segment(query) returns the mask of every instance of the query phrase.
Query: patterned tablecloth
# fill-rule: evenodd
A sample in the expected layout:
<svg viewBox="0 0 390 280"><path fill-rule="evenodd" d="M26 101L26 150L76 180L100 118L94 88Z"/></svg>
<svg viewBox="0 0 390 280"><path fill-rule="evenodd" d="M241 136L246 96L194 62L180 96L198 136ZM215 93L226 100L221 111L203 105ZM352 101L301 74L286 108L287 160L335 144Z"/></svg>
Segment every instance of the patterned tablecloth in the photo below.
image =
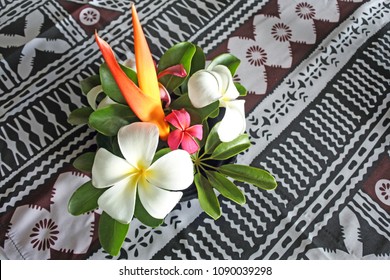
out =
<svg viewBox="0 0 390 280"><path fill-rule="evenodd" d="M279 185L275 191L267 192L246 184L239 185L246 192L247 204L239 206L220 197L223 215L215 221L202 212L197 199L182 202L167 216L163 225L155 229L147 228L134 219L118 258L124 259L390 259L390 0L191 0L135 0L142 24L156 60L170 46L180 41L190 41L202 47L209 58L228 51L242 60L235 78L247 87L247 131L253 144L249 150L237 158L238 162L265 168L274 174ZM94 132L86 126L73 126L67 123L67 117L71 111L87 102L79 87L79 81L97 72L102 59L93 37L94 29L109 42L120 59L125 60L133 48L130 1L0 0L0 248L9 259L111 259L100 247L97 238L98 211L75 217L67 213L67 203L74 190L89 177L74 170L71 164L76 157L94 147Z"/></svg>

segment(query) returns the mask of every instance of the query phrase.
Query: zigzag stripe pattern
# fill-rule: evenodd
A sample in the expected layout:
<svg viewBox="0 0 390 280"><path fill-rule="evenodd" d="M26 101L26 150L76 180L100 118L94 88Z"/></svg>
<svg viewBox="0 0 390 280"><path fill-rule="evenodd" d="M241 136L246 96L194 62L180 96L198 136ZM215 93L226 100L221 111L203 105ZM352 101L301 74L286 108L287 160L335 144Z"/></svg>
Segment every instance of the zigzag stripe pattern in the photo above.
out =
<svg viewBox="0 0 390 280"><path fill-rule="evenodd" d="M371 221L370 226L379 234L383 235L384 237L388 237L390 234L389 225L388 220L383 219L382 217L378 217L377 213L374 212L372 208L371 209L367 209L367 205L365 202L361 201L357 201L353 200L351 204L353 208L357 213L363 217L367 217L369 216ZM360 195L356 195L357 198ZM390 242L390 237L389 240Z"/></svg>
<svg viewBox="0 0 390 280"><path fill-rule="evenodd" d="M38 154L34 159L34 162L41 163L31 170L27 164L22 172L20 172L20 177L16 177L11 181L6 182L13 187L5 189L0 193L0 213L7 211L7 208L13 206L16 202L20 200L32 190L37 188L43 184L48 178L54 174L65 164L72 160L84 151L94 145L95 141L91 140L95 134L90 131L79 134L84 137L82 140L76 139L72 139L72 135L68 134L60 138L57 143L65 142L66 144L61 150L46 154L42 153ZM74 150L77 154L70 154L69 152ZM49 150L49 152L53 151L53 148Z"/></svg>
<svg viewBox="0 0 390 280"><path fill-rule="evenodd" d="M202 259L216 258L221 259L237 259L242 257L246 247L251 248L256 244L255 242L261 238L266 230L264 225L274 220L279 214L279 208L272 210L274 204L265 202L269 199L255 200L260 196L254 195L254 191L259 191L251 188L248 191L252 193L248 198L247 203L241 207L227 200L221 199L221 206L223 209L223 213L219 220L215 222L208 218L201 220L201 226L185 240L180 239L180 248L176 245L171 254L164 255L164 258L169 259L183 258L192 259L199 257ZM235 231L234 240L229 236ZM153 257L159 259L161 255L158 254Z"/></svg>
<svg viewBox="0 0 390 280"><path fill-rule="evenodd" d="M371 143L372 136L378 135L378 132L382 133L390 128L390 119L385 115L389 116L390 111L385 109L390 105L390 100L387 100L379 110L385 112L384 116L367 138L360 149L349 162L349 163L357 161L364 164L359 173L358 173L351 177L348 181L347 191L345 189L338 199L334 199L334 204L330 204L332 209L325 213L323 220L315 225L313 231L309 233L307 238L302 240L301 242L291 255L290 258L294 259L301 253L303 252L302 248L308 247L320 229L326 226L326 222L331 219L331 217L334 213L333 211L341 207L345 198L351 195L350 192L358 183L362 181L364 176L367 172L368 168L376 161L383 152L389 149L390 137L388 134L381 142L376 142L375 147L372 147ZM359 194L363 194L361 190L358 190L356 195L353 198L353 204L358 204L360 209L367 208L371 210L370 212L375 216L380 212L385 218L389 214L383 214L383 210L378 210L378 206L368 206L366 203L372 199L365 199L361 205L362 199L359 198ZM372 223L370 223L371 228L375 223L374 228L378 228L381 233L385 233L382 227L388 223L386 221L379 229L378 227L380 219L374 221L371 217ZM365 218L370 218L370 216L361 211L357 211ZM339 174L347 174L346 170L342 170ZM372 153L368 152L372 148ZM356 168L355 164L352 169ZM347 166L352 167L348 163ZM376 211L372 209L376 207ZM377 141L380 139L377 136ZM367 126L372 123L371 121ZM363 196L367 198L364 194ZM385 130L381 129L385 128Z"/></svg>
<svg viewBox="0 0 390 280"><path fill-rule="evenodd" d="M379 147L374 150L374 155L370 157L371 153L369 152L372 147L371 142L372 136L383 132L381 123L379 123L373 131L368 136L362 146L365 147L364 153L356 152L353 158L349 159L343 166L338 175L334 178L330 184L331 189L328 190L327 198L321 197L322 204L317 206L315 206L316 203L314 198L313 204L305 212L306 215L312 215L315 213L319 213L318 209L314 211L315 208L321 207L321 205L326 205L331 208L330 210L325 212L323 219L319 219L319 222L314 222L310 225L305 222L306 218L305 215L299 217L303 226L300 228L290 229L287 235L301 242L291 247L292 251L289 251L282 246L282 242L278 242L278 245L273 247L271 251L264 257L268 258L273 254L277 254L281 256L286 253L290 258L294 259L298 257L305 245L309 245L321 228L326 225L327 222L331 217L336 209L340 209L344 202L355 193L354 189L356 185L362 178L364 173L359 173L356 177L352 177L357 166L368 159L370 166L374 160L375 161L388 145L384 144L390 140L390 136L386 137L383 143L379 143ZM390 112L384 107L389 105L389 100L387 100L380 109L381 112L377 114L379 116ZM353 140L353 144L357 140L359 135L355 135ZM367 130L368 127L373 121L365 126L364 130ZM362 170L367 170L367 163ZM302 232L305 232L304 236L301 240ZM380 138L378 136L376 140L377 142ZM283 258L287 258L286 254ZM347 188L342 188L343 185ZM355 164L357 161L359 164Z"/></svg>
<svg viewBox="0 0 390 280"><path fill-rule="evenodd" d="M236 244L237 240L231 240L229 236L226 235L222 228L218 226L208 218L207 218L202 221L202 226L196 232L196 239L191 240L187 238L179 240L180 247L177 246L177 244L171 254L164 256L164 258L169 258L176 259L174 258L185 259L196 259L197 255L198 256L204 257L210 254L206 252L201 250L201 247L211 249L211 253L215 256L222 257L222 259L232 259L235 255L238 259L243 252L243 249L239 248ZM198 238L203 241L201 246L199 246L199 242Z"/></svg>
<svg viewBox="0 0 390 280"><path fill-rule="evenodd" d="M375 46L375 48L371 48L366 52L365 53L366 55L380 66L382 66L386 71L390 71L390 62L383 54L383 52L389 51L382 46L382 45L380 46Z"/></svg>
<svg viewBox="0 0 390 280"><path fill-rule="evenodd" d="M389 128L388 115L389 111L387 110L390 101L387 95L382 92L382 104L378 107L378 111L374 113L375 117L370 119L370 122L361 127L359 131L351 138L350 143L346 147L352 148L353 146L359 138L359 135L363 134L363 131L369 131L368 128L373 123L377 122L376 126L365 139L365 143L361 144L365 148L363 153L359 151L356 153L354 158L341 165L343 168L339 171L339 175L335 176L333 182L329 184L330 188L335 188L328 190L329 194L326 194L327 199L322 198L322 200L328 202L324 205L338 204L333 207L333 209L337 209L348 196L353 195L352 188L356 186L357 180L350 184L348 184L347 190L340 191L342 185L348 181L348 174L352 175L354 173L350 170L355 170L359 164L355 164L364 160L369 155L369 151L372 147L372 142L380 141L379 133L384 133ZM314 232L310 232L310 236L301 242L304 242L297 248L302 248L302 245L306 244L310 244L310 241L315 234L318 233L317 229L321 228L327 221L326 217L316 225ZM384 147L382 144L382 147L377 149L374 159L375 161L377 159L378 153L383 151ZM340 155L348 152L348 148L339 155L339 159L337 161L341 162L341 159L345 157ZM302 233L299 231L293 234L297 237ZM313 200L313 210L318 206L314 206L316 200ZM389 136L387 140L383 140L385 144L388 143ZM278 247L274 247L274 252L278 251ZM293 231L289 230L289 235L291 235ZM323 176L330 173L326 172L321 176ZM292 258L297 257L295 252ZM360 173L360 181L362 174L365 173ZM366 166L364 170L368 170ZM330 216L332 212L328 212ZM371 137L376 135L376 138ZM321 187L321 184L317 185ZM318 213L318 210L314 212Z"/></svg>
<svg viewBox="0 0 390 280"><path fill-rule="evenodd" d="M368 195L362 191L359 191L356 196L355 195L352 203L356 206L360 208L363 213L364 211L364 217L370 217L371 225L374 225L379 232L383 233L384 236L390 236L390 217L389 213L385 212L383 208L378 207L378 204Z"/></svg>

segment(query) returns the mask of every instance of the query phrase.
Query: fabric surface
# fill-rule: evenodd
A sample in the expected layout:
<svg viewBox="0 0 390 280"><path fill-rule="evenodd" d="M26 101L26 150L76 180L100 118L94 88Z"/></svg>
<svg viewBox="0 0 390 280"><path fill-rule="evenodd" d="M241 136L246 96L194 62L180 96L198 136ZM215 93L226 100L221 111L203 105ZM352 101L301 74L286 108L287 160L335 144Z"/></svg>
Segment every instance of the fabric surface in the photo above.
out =
<svg viewBox="0 0 390 280"><path fill-rule="evenodd" d="M75 171L71 163L79 155L95 148L94 132L86 126L72 126L66 122L70 111L88 103L80 90L79 81L98 72L102 58L93 38L94 31L109 42L120 59L125 60L133 49L130 1L0 0L0 248L9 259L390 259L390 0L332 0L172 0L162 1L152 0L134 1L152 52L156 61L166 49L180 41L189 41L203 48L209 59L228 51L242 60L235 79L247 87L249 94L246 98L247 128L252 144L248 151L238 156L237 162L267 169L277 178L277 190L268 192L246 184L240 184L246 195L247 203L241 207L219 196L223 214L217 221L203 213L196 198L182 202L167 216L163 225L155 229L147 228L134 219L119 255L113 258L101 249L97 239L97 226L100 210L76 217L67 213L67 203L74 190L89 178Z"/></svg>

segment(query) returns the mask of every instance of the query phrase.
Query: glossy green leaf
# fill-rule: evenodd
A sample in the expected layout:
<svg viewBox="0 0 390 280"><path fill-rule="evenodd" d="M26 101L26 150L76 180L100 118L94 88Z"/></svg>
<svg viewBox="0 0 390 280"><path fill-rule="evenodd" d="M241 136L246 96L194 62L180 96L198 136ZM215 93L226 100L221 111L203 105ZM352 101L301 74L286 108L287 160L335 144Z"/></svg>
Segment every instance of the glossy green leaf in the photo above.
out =
<svg viewBox="0 0 390 280"><path fill-rule="evenodd" d="M211 217L216 220L217 219L221 216L221 211L219 202L217 197L209 181L204 176L199 173L196 173L194 179L195 185L198 193L198 197L201 208Z"/></svg>
<svg viewBox="0 0 390 280"><path fill-rule="evenodd" d="M240 60L236 57L233 55L228 53L224 53L214 58L208 67L208 69L212 69L214 67L218 65L223 65L227 67L230 71L233 77L240 63Z"/></svg>
<svg viewBox="0 0 390 280"><path fill-rule="evenodd" d="M73 165L76 169L81 170L79 171L90 173L92 170L92 168L95 156L96 153L92 152L88 152L81 155L74 160Z"/></svg>
<svg viewBox="0 0 390 280"><path fill-rule="evenodd" d="M114 78L111 73L106 63L103 63L100 67L99 71L101 83L104 93L108 96L115 101L119 103L126 104L126 102L116 83ZM136 72L130 68L126 67L127 66L119 65L122 69L131 80L136 84L138 83Z"/></svg>
<svg viewBox="0 0 390 280"><path fill-rule="evenodd" d="M172 109L179 110L183 108L194 108L188 96L188 94L185 94L173 100L170 106Z"/></svg>
<svg viewBox="0 0 390 280"><path fill-rule="evenodd" d="M194 46L196 47L196 50L194 54L192 59L190 75L200 70L205 68L206 61L206 57L203 51L203 49L198 46Z"/></svg>
<svg viewBox="0 0 390 280"><path fill-rule="evenodd" d="M176 99L172 102L170 107L173 109L178 110L185 108L188 113L190 114L191 118L191 123L193 124L197 124L201 123L205 120L212 114L219 109L219 101L216 101L202 108L194 108L188 96L188 94L184 94Z"/></svg>
<svg viewBox="0 0 390 280"><path fill-rule="evenodd" d="M161 57L159 62L157 71L158 73L172 66L177 65L182 65L184 68L188 76L191 70L192 60L194 55L196 51L196 47L192 43L186 42L182 42L173 46L164 53ZM178 87L187 77L183 77L183 78L171 75L166 75L159 80L168 90L168 91L172 91Z"/></svg>
<svg viewBox="0 0 390 280"><path fill-rule="evenodd" d="M208 118L212 115L216 115L214 114L215 112L217 116L218 115L219 109L219 101L216 101L202 108L197 109L202 119L202 121Z"/></svg>
<svg viewBox="0 0 390 280"><path fill-rule="evenodd" d="M228 159L248 149L251 145L249 138L247 134L242 134L233 140L229 142L223 142L218 145L215 149L211 155L211 158L214 159L219 160L223 160Z"/></svg>
<svg viewBox="0 0 390 280"><path fill-rule="evenodd" d="M192 58L190 74L187 76L190 77L196 72L205 68L206 62L206 58L202 48L201 48L198 46L196 46L196 51ZM181 86L181 92L183 93L187 93L188 91L188 77L183 83Z"/></svg>
<svg viewBox="0 0 390 280"><path fill-rule="evenodd" d="M77 216L94 210L98 207L97 200L103 193L107 189L100 189L93 186L91 181L88 181L78 188L72 195L69 201L68 206L68 211L73 215Z"/></svg>
<svg viewBox="0 0 390 280"><path fill-rule="evenodd" d="M219 138L217 131L217 126L214 126L209 133L206 141L205 148L205 154L211 154L215 149L218 145L222 143Z"/></svg>
<svg viewBox="0 0 390 280"><path fill-rule="evenodd" d="M127 105L117 104L112 104L97 110L91 114L89 118L89 122L90 126L97 130L99 132L107 136L115 136L120 128L125 125L130 124L130 123L138 120L138 119Z"/></svg>
<svg viewBox="0 0 390 280"><path fill-rule="evenodd" d="M207 121L203 121L202 123L203 135L202 139L199 141L198 142L200 149L202 149L205 145L207 138L208 133L209 135L209 129L210 129Z"/></svg>
<svg viewBox="0 0 390 280"><path fill-rule="evenodd" d="M245 96L247 95L247 91L245 87L241 84L237 82L234 82L234 84L236 87L238 91L240 96Z"/></svg>
<svg viewBox="0 0 390 280"><path fill-rule="evenodd" d="M156 152L152 162L154 162L163 156L172 151L171 150L170 148L163 148L161 149L160 149Z"/></svg>
<svg viewBox="0 0 390 280"><path fill-rule="evenodd" d="M104 148L114 154L118 156L123 158L123 156L120 150L120 148L116 136L107 136L100 133L97 133L96 138L97 144L99 148Z"/></svg>
<svg viewBox="0 0 390 280"><path fill-rule="evenodd" d="M192 59L196 51L196 47L192 43L186 42L182 42L173 46L164 53L160 59L157 72L164 70L169 67L176 65L183 65L184 69L185 69L187 74L191 72L191 65ZM168 75L161 78L160 81L170 93L182 84L187 77L183 78L171 75Z"/></svg>
<svg viewBox="0 0 390 280"><path fill-rule="evenodd" d="M98 75L92 75L94 76L89 76L89 77L85 79L80 82L80 86L83 93L86 94L93 88L101 84L100 80L100 76Z"/></svg>
<svg viewBox="0 0 390 280"><path fill-rule="evenodd" d="M67 120L68 122L69 123L73 125L78 125L87 124L88 122L89 117L94 111L92 108L88 107L83 107L76 109L70 113Z"/></svg>
<svg viewBox="0 0 390 280"><path fill-rule="evenodd" d="M225 175L234 179L238 181L249 183L262 189L268 190L272 190L276 188L277 183L274 177L268 172L262 169L253 167L251 166L235 164L227 164L219 167L218 170Z"/></svg>
<svg viewBox="0 0 390 280"><path fill-rule="evenodd" d="M99 226L98 230L99 238L101 244L104 250L112 256L116 256L120 251L122 245L127 234L129 228L129 224L123 224L110 217L106 212L103 212L99 220Z"/></svg>
<svg viewBox="0 0 390 280"><path fill-rule="evenodd" d="M216 171L208 171L206 172L207 178L208 178L211 185L217 190L225 197L241 205L243 205L246 201L245 197L242 191L232 182L225 176L220 173Z"/></svg>
<svg viewBox="0 0 390 280"><path fill-rule="evenodd" d="M134 215L139 221L145 225L150 227L155 228L161 225L164 221L164 219L158 219L151 216L146 210L142 204L138 196L137 194L137 196L135 210Z"/></svg>

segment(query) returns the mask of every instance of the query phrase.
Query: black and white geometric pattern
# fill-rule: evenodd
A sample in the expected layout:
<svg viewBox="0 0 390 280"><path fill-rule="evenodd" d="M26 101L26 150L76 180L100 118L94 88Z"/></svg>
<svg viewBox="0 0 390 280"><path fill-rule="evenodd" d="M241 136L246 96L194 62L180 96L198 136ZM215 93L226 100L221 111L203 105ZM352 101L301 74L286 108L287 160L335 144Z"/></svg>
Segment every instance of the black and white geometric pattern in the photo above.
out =
<svg viewBox="0 0 390 280"><path fill-rule="evenodd" d="M326 1L330 8L341 13L337 18L327 18L326 10L319 10L320 3L313 1L256 0L242 1L235 0L155 1L134 1L156 61L169 46L181 41L192 41L208 53L227 47L234 54L234 44L229 44L229 39L253 42L250 31L262 32L262 25L253 26L255 17L274 21L288 16L286 11L278 18L278 7L290 7L293 12L305 7L310 14L302 17L312 22L318 36L310 42L289 42L291 66L262 66L262 71L267 71L264 81L273 84L247 115L247 128L252 144L251 149L237 157L238 162L264 168L273 173L278 182L278 189L269 193L246 184L238 185L245 191L247 203L241 207L219 196L223 214L216 222L203 213L196 199L182 202L169 214L162 226L152 230L134 220L119 255L113 258L126 259L390 259L390 207L385 196L390 194L390 7L389 0L357 1ZM94 29L110 43L118 57L124 61L133 48L130 9L130 1L112 1L104 0L82 1L51 0L47 1L0 1L0 245L11 259L57 258L112 259L92 239L99 213L91 213L80 220L66 219L80 228L63 228L58 213L67 202L66 181L73 184L86 179L80 174L76 174L70 165L77 156L95 147L94 132L85 126L72 126L67 123L69 113L87 102L80 92L79 81L97 72L102 59L93 37ZM61 244L65 236L75 238L85 233L84 244ZM29 216L36 218L32 232L17 221ZM312 48L299 60L293 51L300 45ZM39 243L39 232L44 229L50 231L48 243ZM284 70L278 81L271 81L271 71ZM28 244L21 243L24 237L33 240ZM287 31L296 29L277 23ZM80 225L84 220L88 225L84 229Z"/></svg>

